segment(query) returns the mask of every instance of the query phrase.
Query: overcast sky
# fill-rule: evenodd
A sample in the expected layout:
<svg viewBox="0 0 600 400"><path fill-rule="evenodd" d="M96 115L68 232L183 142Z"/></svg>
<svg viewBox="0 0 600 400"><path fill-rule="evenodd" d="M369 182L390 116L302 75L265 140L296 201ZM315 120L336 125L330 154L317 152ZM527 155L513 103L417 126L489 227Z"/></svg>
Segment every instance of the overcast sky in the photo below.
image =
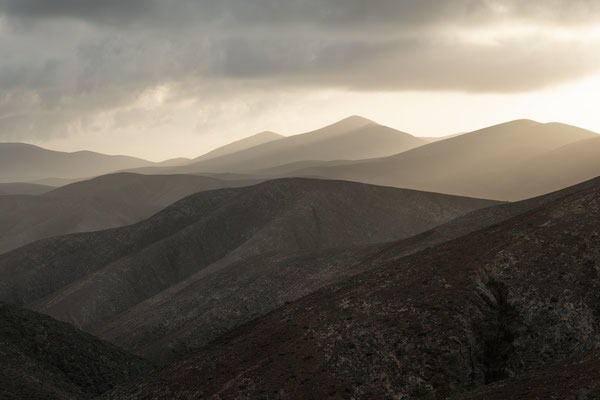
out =
<svg viewBox="0 0 600 400"><path fill-rule="evenodd" d="M62 150L88 149L110 153L126 153L156 160L178 156L196 156L214 147L265 129L290 135L309 130L356 113L418 136L438 136L470 130L516 118L567 122L600 132L600 1L594 0L201 0L0 0L0 141L22 141Z"/></svg>

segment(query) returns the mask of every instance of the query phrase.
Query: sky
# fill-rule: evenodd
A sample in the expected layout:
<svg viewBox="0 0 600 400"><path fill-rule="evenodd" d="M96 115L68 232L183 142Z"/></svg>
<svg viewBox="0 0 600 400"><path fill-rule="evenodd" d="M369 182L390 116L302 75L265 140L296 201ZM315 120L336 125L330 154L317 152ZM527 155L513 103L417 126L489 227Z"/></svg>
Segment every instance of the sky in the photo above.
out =
<svg viewBox="0 0 600 400"><path fill-rule="evenodd" d="M288 136L311 130L355 114L418 136L442 136L476 129L514 119L527 118L545 122L558 121L600 132L600 1L594 0L211 0L0 0L0 141L25 142L65 151L86 149L113 154L129 154L157 161L174 157L194 157L227 143L268 129Z"/></svg>

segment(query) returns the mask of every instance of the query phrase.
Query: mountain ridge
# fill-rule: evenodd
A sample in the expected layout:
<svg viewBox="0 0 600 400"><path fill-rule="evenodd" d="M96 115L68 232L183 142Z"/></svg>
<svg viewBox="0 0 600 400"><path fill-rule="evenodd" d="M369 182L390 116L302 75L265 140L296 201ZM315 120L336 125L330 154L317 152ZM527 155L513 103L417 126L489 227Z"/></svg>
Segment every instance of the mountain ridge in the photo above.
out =
<svg viewBox="0 0 600 400"><path fill-rule="evenodd" d="M518 166L536 157L581 140L599 138L596 133L579 128L557 123L542 124L531 120L516 120L475 131L415 148L402 153L387 157L329 166L316 166L287 173L286 176L307 176L331 179L343 179L387 186L401 187L475 197L492 198L500 200L518 200L550 192L559 188L555 185L539 188L534 192L527 190L528 181L523 181ZM570 180L567 186L581 182ZM551 181L551 176L545 177Z"/></svg>
<svg viewBox="0 0 600 400"><path fill-rule="evenodd" d="M501 223L403 258L388 262L315 292L231 331L205 347L145 377L106 394L107 399L136 398L155 399L166 393L183 399L218 395L222 398L256 397L311 398L335 397L440 399L463 394L515 375L531 372L577 353L600 347L596 332L600 319L595 311L600 283L594 264L600 262L598 222L600 218L600 179L594 179L587 186Z"/></svg>

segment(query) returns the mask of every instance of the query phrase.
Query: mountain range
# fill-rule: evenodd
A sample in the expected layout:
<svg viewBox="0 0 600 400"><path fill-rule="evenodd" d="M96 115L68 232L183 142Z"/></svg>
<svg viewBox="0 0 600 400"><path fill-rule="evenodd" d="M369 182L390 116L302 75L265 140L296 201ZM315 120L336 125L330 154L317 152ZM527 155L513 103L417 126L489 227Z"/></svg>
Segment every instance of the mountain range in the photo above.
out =
<svg viewBox="0 0 600 400"><path fill-rule="evenodd" d="M267 130L191 159L179 158L156 163L125 156L109 156L91 152L61 153L23 144L0 143L0 228L0 398L63 399L255 399L600 399L600 379L597 372L600 334L600 135L565 124L520 120L440 138L421 138L354 116L314 131L286 137Z"/></svg>
<svg viewBox="0 0 600 400"><path fill-rule="evenodd" d="M0 176L0 182L13 182L10 186L0 185L0 194L38 194L46 192L49 188L14 183L19 181L47 185L57 185L61 180L74 181L116 171L128 171L143 174L199 174L223 179L225 173L244 180L262 180L283 177L305 177L323 179L341 179L373 184L490 199L516 201L547 193L591 179L600 173L600 161L596 156L600 141L597 133L559 123L540 123L529 120L517 120L471 132L451 135L439 138L421 138L381 125L362 117L353 116L315 131L285 137L272 132L263 132L224 146L192 159L176 159L158 163L123 156L107 156L89 152L66 153L54 152L23 144L0 144L0 153L12 155L0 159L6 162L5 177Z"/></svg>
<svg viewBox="0 0 600 400"><path fill-rule="evenodd" d="M518 120L439 141L388 157L334 165L323 164L287 172L291 176L307 176L331 179L344 179L382 185L502 200L520 200L542 194L584 181L600 174L600 159L592 156L596 151L587 147L597 142L598 134L563 124L542 124L528 120ZM579 154L582 149L586 149L585 163L580 159ZM570 166L564 169L560 166Z"/></svg>
<svg viewBox="0 0 600 400"><path fill-rule="evenodd" d="M100 175L124 169L149 166L153 163L138 158L126 156L113 156L87 151L82 151L70 153L47 150L33 145L21 143L0 143L0 183L35 181L44 178L82 178Z"/></svg>

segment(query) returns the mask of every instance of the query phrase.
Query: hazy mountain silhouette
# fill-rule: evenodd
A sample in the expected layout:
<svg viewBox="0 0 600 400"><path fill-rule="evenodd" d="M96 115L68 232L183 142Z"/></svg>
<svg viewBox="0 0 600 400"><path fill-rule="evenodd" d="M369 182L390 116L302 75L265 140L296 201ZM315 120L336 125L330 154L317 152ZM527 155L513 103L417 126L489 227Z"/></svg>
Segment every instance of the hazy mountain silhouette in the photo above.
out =
<svg viewBox="0 0 600 400"><path fill-rule="evenodd" d="M17 194L28 195L36 195L46 193L56 188L48 185L35 184L31 183L14 183L0 183L0 196L5 195L13 195Z"/></svg>
<svg viewBox="0 0 600 400"><path fill-rule="evenodd" d="M597 134L579 128L557 123L543 124L528 120L517 120L433 143L389 157L330 166L325 165L301 169L285 175L344 179L382 185L503 200L518 200L545 193L580 182L579 178L555 178L551 170L543 174L547 161L541 156L582 140L599 138ZM537 158L536 167L543 175L545 184L527 181L522 176ZM596 176L592 173L580 173L579 176Z"/></svg>
<svg viewBox="0 0 600 400"><path fill-rule="evenodd" d="M50 186L55 188L63 186L81 181L90 179L93 177L73 178L62 178L53 177L47 178L37 179L28 183L43 185Z"/></svg>
<svg viewBox="0 0 600 400"><path fill-rule="evenodd" d="M156 176L125 173L107 175L61 187L40 196L0 196L0 254L40 239L71 233L93 231L132 224L148 217L174 202L196 192L221 188L242 186L254 183L253 181L221 180L209 177L190 175L172 175Z"/></svg>
<svg viewBox="0 0 600 400"><path fill-rule="evenodd" d="M376 268L320 290L226 334L201 350L143 378L107 394L107 399L176 397L181 399L217 396L221 398L253 398L270 395L286 398L352 397L357 398L446 398L513 376L536 370L577 353L600 347L600 340L596 334L600 321L597 311L600 281L596 267L600 261L600 178L548 203L503 222L398 260L380 260Z"/></svg>
<svg viewBox="0 0 600 400"><path fill-rule="evenodd" d="M507 189L518 184L520 188L514 192L529 197L539 193L551 190L555 190L600 176L600 134L596 137L583 140L563 146L555 150L545 153L511 168L504 176L498 174L492 178ZM514 181L509 181L512 177Z"/></svg>
<svg viewBox="0 0 600 400"><path fill-rule="evenodd" d="M367 244L408 237L475 209L491 205L496 202L390 188L386 188L348 182L291 179L271 181L249 187L201 192L183 199L148 219L135 225L98 232L77 234L42 240L0 256L0 299L17 304L23 304L81 327L92 328L207 268L218 268L260 254Z"/></svg>
<svg viewBox="0 0 600 400"><path fill-rule="evenodd" d="M429 137L417 136L421 139L425 140L430 143L447 139L459 136L464 134L468 132L461 132L457 133L443 136L435 137Z"/></svg>
<svg viewBox="0 0 600 400"><path fill-rule="evenodd" d="M171 172L187 173L210 172L247 172L298 161L311 160L354 160L384 156L399 153L426 144L426 141L382 125L361 117L353 116L323 128L307 133L285 137L220 157L215 157L205 161L194 162L183 167L172 169Z"/></svg>
<svg viewBox="0 0 600 400"><path fill-rule="evenodd" d="M70 153L48 150L33 145L21 143L0 143L0 182L32 181L40 179L53 177L64 178L77 178L101 175L119 170L154 165L151 162L137 158L126 156L115 156L86 151L81 151Z"/></svg>
<svg viewBox="0 0 600 400"><path fill-rule="evenodd" d="M223 156L248 149L262 144L267 143L284 138L284 136L269 131L265 131L242 139L220 147L194 159L191 161L202 161Z"/></svg>
<svg viewBox="0 0 600 400"><path fill-rule="evenodd" d="M0 303L0 399L87 399L98 395L125 381L149 369L149 363L80 331L65 323L57 321L47 316Z"/></svg>
<svg viewBox="0 0 600 400"><path fill-rule="evenodd" d="M188 158L180 157L179 158L175 158L166 160L155 164L161 167L170 167L183 165L188 163L193 160Z"/></svg>

